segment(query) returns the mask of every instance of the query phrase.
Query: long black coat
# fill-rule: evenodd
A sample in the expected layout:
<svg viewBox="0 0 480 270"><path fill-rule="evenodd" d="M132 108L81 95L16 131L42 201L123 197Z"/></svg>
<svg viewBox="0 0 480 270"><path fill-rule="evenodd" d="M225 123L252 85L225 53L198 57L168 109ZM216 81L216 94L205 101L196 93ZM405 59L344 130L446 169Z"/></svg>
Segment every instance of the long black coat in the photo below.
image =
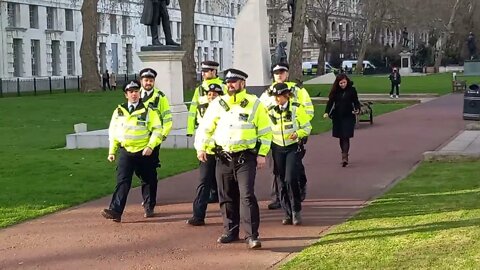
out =
<svg viewBox="0 0 480 270"><path fill-rule="evenodd" d="M170 4L170 0L144 0L144 4L142 14L141 20L141 24L148 25L159 25L161 21L154 22L154 12L160 12L161 15L163 13L157 10L154 10L153 6L153 2L166 2L165 4L165 8ZM164 11L168 14L167 10ZM162 6L161 4L160 7Z"/></svg>
<svg viewBox="0 0 480 270"><path fill-rule="evenodd" d="M334 93L333 97L329 98L326 108L325 113L328 113L330 118L332 119L333 126L332 131L332 136L338 138L350 138L354 136L354 128L356 120L355 116L352 112L360 109L360 104L358 99L358 95L355 87L349 85L344 89L339 89Z"/></svg>

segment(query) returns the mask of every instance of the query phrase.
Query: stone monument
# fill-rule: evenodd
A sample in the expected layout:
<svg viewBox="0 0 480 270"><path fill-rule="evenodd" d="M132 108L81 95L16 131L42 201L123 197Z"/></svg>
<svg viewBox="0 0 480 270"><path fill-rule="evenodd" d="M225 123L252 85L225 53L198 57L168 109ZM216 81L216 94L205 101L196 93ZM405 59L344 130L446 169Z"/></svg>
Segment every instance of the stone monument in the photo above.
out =
<svg viewBox="0 0 480 270"><path fill-rule="evenodd" d="M266 87L271 84L270 70L271 68L271 61L269 45L269 28L266 1L256 0L248 0L236 19L234 42L234 56L233 67L244 71L249 75L246 82L248 90L252 93L258 94L264 91Z"/></svg>
<svg viewBox="0 0 480 270"><path fill-rule="evenodd" d="M144 0L143 10L141 19L141 23L150 27L151 34L152 40L152 45L155 46L162 45L159 39L158 26L161 25L165 36L165 41L166 45L178 46L180 45L173 41L172 36L168 11L167 7L170 3L170 0Z"/></svg>
<svg viewBox="0 0 480 270"><path fill-rule="evenodd" d="M401 75L406 75L412 73L411 63L411 59L412 53L407 51L403 51L399 54L401 58L401 63L400 67L399 72Z"/></svg>

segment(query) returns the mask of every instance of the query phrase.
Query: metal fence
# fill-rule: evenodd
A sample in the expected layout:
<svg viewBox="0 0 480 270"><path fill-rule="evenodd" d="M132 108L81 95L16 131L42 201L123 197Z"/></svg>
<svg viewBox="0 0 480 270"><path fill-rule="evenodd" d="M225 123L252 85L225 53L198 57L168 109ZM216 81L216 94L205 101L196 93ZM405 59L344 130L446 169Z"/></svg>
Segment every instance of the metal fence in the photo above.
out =
<svg viewBox="0 0 480 270"><path fill-rule="evenodd" d="M52 77L44 77L22 78L10 78L4 79L0 78L0 97L11 96L32 95L30 94L36 95L42 93L64 92L65 93L75 91L80 91L81 87L81 76L54 76ZM136 74L120 74L116 76L117 80L117 88L121 88L127 81L139 78ZM99 89L102 88L101 82L99 82Z"/></svg>

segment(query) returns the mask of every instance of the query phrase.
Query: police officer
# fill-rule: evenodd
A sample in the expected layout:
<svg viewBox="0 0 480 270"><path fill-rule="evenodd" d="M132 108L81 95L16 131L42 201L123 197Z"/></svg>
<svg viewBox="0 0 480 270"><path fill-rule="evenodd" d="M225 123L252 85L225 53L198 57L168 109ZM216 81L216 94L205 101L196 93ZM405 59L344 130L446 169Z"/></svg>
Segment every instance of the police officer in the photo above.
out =
<svg viewBox="0 0 480 270"><path fill-rule="evenodd" d="M204 111L209 102L208 99L207 94L209 91L209 85L214 84L220 85L225 93L227 92L226 86L224 85L222 80L218 76L217 72L218 72L219 63L214 61L205 61L201 63L201 72L203 81L195 90L189 109L189 113L187 123L187 136L191 136L193 135L201 117L201 111ZM217 186L215 182L211 187L209 202L218 202Z"/></svg>
<svg viewBox="0 0 480 270"><path fill-rule="evenodd" d="M142 88L140 93L143 104L147 107L158 113L161 122L162 130L162 141L164 141L169 133L173 125L169 102L165 94L154 86L157 72L151 68L145 68L140 71L140 75ZM148 190L142 187L142 193L144 198L143 205L145 213L145 217L149 218L154 216L154 212L153 210L156 204L157 185L159 181L154 181ZM159 153L160 145L159 145L153 149L152 157L155 159L155 168L160 167ZM155 169L155 180L157 178L157 174ZM149 197L148 201L144 199ZM140 173L136 175L140 177Z"/></svg>
<svg viewBox="0 0 480 270"><path fill-rule="evenodd" d="M224 225L224 232L218 239L218 243L229 243L239 239L239 226L241 221L245 234L245 238L248 248L255 249L261 247L261 243L258 239L258 231L260 220L258 203L254 191L256 169L264 166L271 142L272 135L271 130L271 124L266 109L255 95L248 94L245 88L245 81L248 76L245 72L235 69L228 69L225 78L229 94L217 98L210 104L203 120L200 124L196 134L195 143L198 159L203 162L207 161L207 148L210 143L216 143L215 151L217 160L216 171L216 176L219 193L219 199Z"/></svg>
<svg viewBox="0 0 480 270"><path fill-rule="evenodd" d="M140 88L140 82L136 81L130 81L124 88L125 95L127 102L119 106L114 110L109 127L109 151L108 160L111 162L115 161L117 150L118 153L117 183L109 208L102 211L103 216L116 222L120 222L125 206L128 194L131 186L133 173L137 171L142 180L142 190L149 190L152 185L157 182L156 175L155 159L152 155L153 151L162 141L162 127L158 114L154 111L144 105L140 98L139 92ZM147 194L144 199L148 204L150 200Z"/></svg>
<svg viewBox="0 0 480 270"><path fill-rule="evenodd" d="M193 216L187 220L187 224L194 226L200 226L205 224L204 218L205 220L207 206L212 189L217 189L215 174L216 162L215 156L213 151L214 147L214 143L206 147L206 162L200 162L199 171L200 169L200 182L197 188L197 194L195 199L193 202ZM198 106L197 118L198 122L202 121L208 106L217 96L224 94L224 89L222 85L216 84L210 84L208 90L207 97L209 103L205 103Z"/></svg>
<svg viewBox="0 0 480 270"><path fill-rule="evenodd" d="M301 196L299 186L297 165L298 167L297 157L298 143L303 138L310 134L312 127L309 120L310 118L306 113L304 107L297 102L291 101L293 96L291 89L286 83L277 83L272 88L272 94L274 97L277 105L269 110L269 115L272 122L273 137L271 149L272 149L272 155L277 174L276 180L281 204L285 214L282 224L287 225L300 225L302 221L300 213L301 211Z"/></svg>
<svg viewBox="0 0 480 270"><path fill-rule="evenodd" d="M272 70L274 81L270 87L264 91L260 98L265 107L270 108L276 106L275 98L272 96L273 86L277 83L285 83L292 89L291 93L293 94L293 101L301 104L309 117L309 122L314 117L314 107L310 97L306 89L297 85L295 82L288 82L289 70L289 65L286 63L278 63L272 67ZM306 198L306 187L307 179L302 160L306 152L305 147L308 137L304 137L299 143L299 147L297 155L298 169L299 176L298 178L300 186L300 192L302 201ZM277 209L281 207L279 196L279 191L276 185L277 181L275 179L277 175L274 167L274 178L272 185L272 200L267 209Z"/></svg>

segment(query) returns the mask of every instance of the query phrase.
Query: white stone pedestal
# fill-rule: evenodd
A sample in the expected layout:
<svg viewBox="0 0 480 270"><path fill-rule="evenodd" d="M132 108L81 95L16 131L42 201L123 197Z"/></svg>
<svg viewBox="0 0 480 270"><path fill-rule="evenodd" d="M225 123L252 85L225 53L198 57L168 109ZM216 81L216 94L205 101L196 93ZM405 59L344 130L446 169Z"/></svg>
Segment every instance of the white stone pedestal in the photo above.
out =
<svg viewBox="0 0 480 270"><path fill-rule="evenodd" d="M233 68L239 69L245 72L249 75L246 83L250 91L257 92L257 90L264 90L266 85L270 85L271 81L270 71L271 67L271 61L269 43L269 28L266 1L256 0L248 0L236 19L234 38L234 57ZM260 88L250 90L250 88Z"/></svg>
<svg viewBox="0 0 480 270"><path fill-rule="evenodd" d="M145 47L149 50L138 52L139 57L143 63L143 68L149 67L157 71L155 86L163 92L169 100L173 119L173 126L171 131L167 138L161 145L162 148L193 148L193 137L186 137L186 130L188 113L186 105L184 104L183 95L182 59L185 52L176 47L165 46L163 51L161 47ZM85 132L86 128L80 128L73 134L67 135L67 149L85 148L89 149L94 148L108 148L108 129Z"/></svg>
<svg viewBox="0 0 480 270"><path fill-rule="evenodd" d="M411 62L411 57L412 53L405 51L403 51L399 54L401 58L401 64L399 72L402 75L407 75L412 73Z"/></svg>

